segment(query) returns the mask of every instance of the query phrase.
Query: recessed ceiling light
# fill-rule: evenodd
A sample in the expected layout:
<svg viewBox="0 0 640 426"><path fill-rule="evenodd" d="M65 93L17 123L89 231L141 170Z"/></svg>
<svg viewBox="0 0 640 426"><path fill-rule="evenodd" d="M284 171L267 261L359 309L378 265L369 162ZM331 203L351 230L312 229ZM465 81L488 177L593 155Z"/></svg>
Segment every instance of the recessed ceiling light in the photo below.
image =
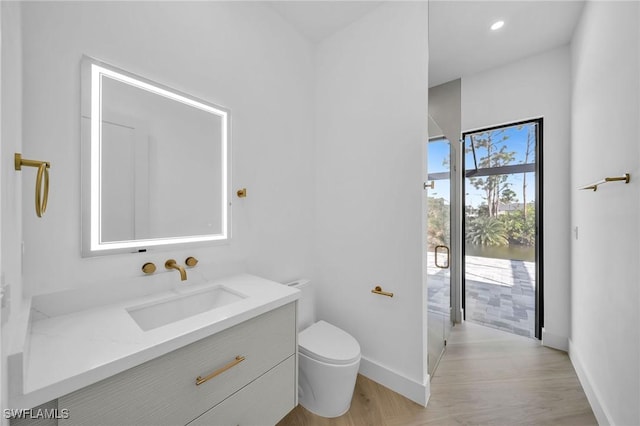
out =
<svg viewBox="0 0 640 426"><path fill-rule="evenodd" d="M490 28L491 30L495 31L503 27L504 25L504 21L500 20L492 24Z"/></svg>

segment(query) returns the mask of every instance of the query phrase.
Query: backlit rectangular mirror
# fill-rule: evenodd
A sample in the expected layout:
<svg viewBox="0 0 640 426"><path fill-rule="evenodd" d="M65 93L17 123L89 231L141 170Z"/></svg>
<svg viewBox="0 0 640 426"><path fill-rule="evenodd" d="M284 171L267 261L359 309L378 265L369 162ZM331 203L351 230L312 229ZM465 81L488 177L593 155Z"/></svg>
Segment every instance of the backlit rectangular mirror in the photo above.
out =
<svg viewBox="0 0 640 426"><path fill-rule="evenodd" d="M163 245L225 241L229 238L229 145L230 115L229 110L85 56L82 62L82 109L83 255L88 256L118 252L136 252Z"/></svg>

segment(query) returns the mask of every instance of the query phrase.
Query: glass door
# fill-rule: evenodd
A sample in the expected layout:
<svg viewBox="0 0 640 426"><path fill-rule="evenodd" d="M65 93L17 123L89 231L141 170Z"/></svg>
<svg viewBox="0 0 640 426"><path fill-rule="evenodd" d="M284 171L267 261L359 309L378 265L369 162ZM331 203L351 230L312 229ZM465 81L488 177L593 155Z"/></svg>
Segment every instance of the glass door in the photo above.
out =
<svg viewBox="0 0 640 426"><path fill-rule="evenodd" d="M427 277L428 299L427 303L428 315L428 369L429 373L432 377L446 345L446 340L452 327L451 314L451 211L452 190L451 179L451 143L444 137L429 140L427 147L427 172L428 180L425 184L427 199Z"/></svg>
<svg viewBox="0 0 640 426"><path fill-rule="evenodd" d="M531 338L540 338L542 323L542 310L541 237L541 156L542 118L467 132L464 135L465 152L464 163L464 235L465 245L463 289L465 320Z"/></svg>

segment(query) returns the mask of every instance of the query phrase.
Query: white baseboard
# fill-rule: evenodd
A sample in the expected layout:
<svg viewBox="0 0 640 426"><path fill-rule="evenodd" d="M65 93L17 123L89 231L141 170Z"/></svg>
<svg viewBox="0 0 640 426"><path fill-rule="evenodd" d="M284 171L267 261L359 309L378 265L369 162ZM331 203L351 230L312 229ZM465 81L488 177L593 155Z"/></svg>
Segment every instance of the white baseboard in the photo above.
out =
<svg viewBox="0 0 640 426"><path fill-rule="evenodd" d="M561 336L547 332L543 327L542 332L542 345L548 347L566 352L569 350L569 345L567 337Z"/></svg>
<svg viewBox="0 0 640 426"><path fill-rule="evenodd" d="M597 420L600 426L606 426L614 424L611 416L606 407L602 404L600 394L594 386L590 376L581 361L581 359L575 348L572 344L571 339L569 339L569 356L581 384Z"/></svg>
<svg viewBox="0 0 640 426"><path fill-rule="evenodd" d="M426 406L430 395L430 379L428 374L424 383L418 383L400 374L370 360L362 356L358 373L394 391L423 406Z"/></svg>

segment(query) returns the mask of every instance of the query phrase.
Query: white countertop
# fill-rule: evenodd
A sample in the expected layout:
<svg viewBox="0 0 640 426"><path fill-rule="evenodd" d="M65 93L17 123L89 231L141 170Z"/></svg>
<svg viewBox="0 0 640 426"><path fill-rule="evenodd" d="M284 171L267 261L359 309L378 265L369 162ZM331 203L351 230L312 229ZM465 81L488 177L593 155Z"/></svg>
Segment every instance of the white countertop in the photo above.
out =
<svg viewBox="0 0 640 426"><path fill-rule="evenodd" d="M22 380L11 380L16 388L22 382L21 389L10 389L10 408L31 408L92 384L128 369L291 302L299 298L299 290L269 280L246 274L242 274L213 281L203 285L179 287L175 290L58 316L38 320L31 323L25 343L23 375ZM186 294L218 285L222 285L247 297L239 301L144 332L128 313L127 308L166 298L171 295Z"/></svg>

